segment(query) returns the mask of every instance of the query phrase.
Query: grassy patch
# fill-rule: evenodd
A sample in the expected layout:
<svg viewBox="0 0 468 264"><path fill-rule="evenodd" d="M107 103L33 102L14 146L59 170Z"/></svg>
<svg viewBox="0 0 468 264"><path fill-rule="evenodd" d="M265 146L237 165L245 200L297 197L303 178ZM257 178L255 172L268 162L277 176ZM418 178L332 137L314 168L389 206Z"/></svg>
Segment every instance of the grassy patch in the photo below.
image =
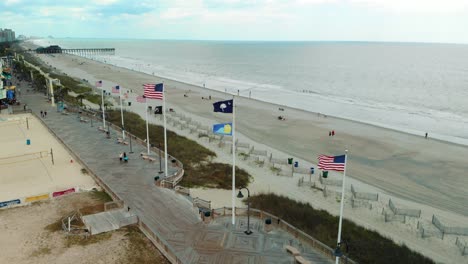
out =
<svg viewBox="0 0 468 264"><path fill-rule="evenodd" d="M58 220L46 226L44 229L50 232L53 232L62 231L62 223L61 219Z"/></svg>
<svg viewBox="0 0 468 264"><path fill-rule="evenodd" d="M167 131L168 148L168 152L183 163L185 172L181 185L187 187L195 187L195 186L216 188L231 189L232 166L228 164L214 163L210 161L217 155L215 153L194 141L179 135L171 131ZM124 121L128 131L140 138L146 138L146 128L145 121L137 114L130 112L124 112ZM150 137L150 142L157 146L161 142L161 148L164 148L163 127L155 125L149 125ZM247 186L250 181L251 176L245 171L236 167L236 187L242 187ZM107 120L119 126L121 122L120 111L108 111L109 116Z"/></svg>
<svg viewBox="0 0 468 264"><path fill-rule="evenodd" d="M152 243L146 237L135 225L131 225L123 228L126 233L125 235L129 240L129 249L124 263L137 263L148 264L152 263L169 264L170 262L162 256Z"/></svg>
<svg viewBox="0 0 468 264"><path fill-rule="evenodd" d="M65 243L66 247L79 246L86 246L91 244L100 243L98 242L109 240L112 236L112 232L105 232L107 233L103 233L95 235L90 236L87 238L83 236L77 235L71 235L66 237Z"/></svg>
<svg viewBox="0 0 468 264"><path fill-rule="evenodd" d="M113 201L112 197L104 191L93 191L89 193L93 199L98 200L96 201L107 202Z"/></svg>
<svg viewBox="0 0 468 264"><path fill-rule="evenodd" d="M31 253L31 257L36 257L49 254L51 253L51 249L48 247L40 247L40 248L36 250Z"/></svg>
<svg viewBox="0 0 468 264"><path fill-rule="evenodd" d="M290 199L286 197L273 194L261 194L250 197L251 207L263 210L277 216L295 226L324 243L332 248L336 248L336 242L338 226L338 217L333 216L323 210L314 209L310 204L298 202ZM349 257L360 263L373 263L386 264L401 263L424 264L434 263L433 261L411 250L404 245L399 245L375 232L367 229L347 220L343 220L342 239L349 243Z"/></svg>

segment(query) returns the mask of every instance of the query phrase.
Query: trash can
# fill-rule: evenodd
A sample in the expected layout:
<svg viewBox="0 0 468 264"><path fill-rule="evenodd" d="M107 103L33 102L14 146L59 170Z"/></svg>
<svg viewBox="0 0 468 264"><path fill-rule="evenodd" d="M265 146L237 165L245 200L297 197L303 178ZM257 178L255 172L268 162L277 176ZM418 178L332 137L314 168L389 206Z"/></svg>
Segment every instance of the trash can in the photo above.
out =
<svg viewBox="0 0 468 264"><path fill-rule="evenodd" d="M314 167L311 167L310 169L310 173L313 174L314 174Z"/></svg>
<svg viewBox="0 0 468 264"><path fill-rule="evenodd" d="M267 218L266 220L265 218L265 223L266 225L270 225L272 222L273 221L269 218Z"/></svg>
<svg viewBox="0 0 468 264"><path fill-rule="evenodd" d="M294 167L298 168L296 167L300 166L298 165L298 161L295 161L294 163Z"/></svg>
<svg viewBox="0 0 468 264"><path fill-rule="evenodd" d="M329 177L328 176L328 171L323 171L322 173L322 177L325 178Z"/></svg>
<svg viewBox="0 0 468 264"><path fill-rule="evenodd" d="M154 181L158 181L160 178L161 177L158 176L154 177Z"/></svg>
<svg viewBox="0 0 468 264"><path fill-rule="evenodd" d="M26 142L27 145L30 145L31 143L30 139L27 139Z"/></svg>
<svg viewBox="0 0 468 264"><path fill-rule="evenodd" d="M205 217L210 217L211 216L211 212L209 211L205 211L204 214Z"/></svg>
<svg viewBox="0 0 468 264"><path fill-rule="evenodd" d="M128 106L131 106L131 102L128 102Z"/></svg>
<svg viewBox="0 0 468 264"><path fill-rule="evenodd" d="M293 162L293 158L288 158L288 164L292 164Z"/></svg>

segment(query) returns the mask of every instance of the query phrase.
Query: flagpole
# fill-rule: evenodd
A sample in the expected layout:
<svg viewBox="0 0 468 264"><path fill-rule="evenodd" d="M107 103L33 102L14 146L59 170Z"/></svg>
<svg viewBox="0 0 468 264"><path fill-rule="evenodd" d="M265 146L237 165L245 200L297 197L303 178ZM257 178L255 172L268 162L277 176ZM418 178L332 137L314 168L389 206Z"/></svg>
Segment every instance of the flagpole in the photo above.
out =
<svg viewBox="0 0 468 264"><path fill-rule="evenodd" d="M105 88L101 87L102 93L102 108L103 124L103 128L106 129L105 115L104 102L104 89Z"/></svg>
<svg viewBox="0 0 468 264"><path fill-rule="evenodd" d="M341 241L342 221L344 205L345 193L345 179L347 163L347 156L348 150L345 150L345 159L344 164L345 164L344 168L343 177L342 187L341 202L340 208L339 225L337 242L338 248L340 245ZM335 262L335 264L339 264L339 259L341 258L337 256Z"/></svg>
<svg viewBox="0 0 468 264"><path fill-rule="evenodd" d="M232 170L232 224L235 225L235 201L236 197L235 190L235 169L236 163L235 144L236 140L235 133L235 99L234 101L235 97L233 94L233 103L232 108L233 113L232 132L232 141L233 139L232 148L233 157Z"/></svg>
<svg viewBox="0 0 468 264"><path fill-rule="evenodd" d="M164 82L163 84L163 107L162 105L164 128L164 145L165 151L164 149L165 157L165 176L167 179L168 175L168 162L167 145L167 141L166 122L166 112L165 99L166 95L165 93Z"/></svg>
<svg viewBox="0 0 468 264"><path fill-rule="evenodd" d="M123 113L122 102L121 89L119 86L119 90L120 106L121 113L122 129L122 138L123 140L125 139L125 135L124 120Z"/></svg>
<svg viewBox="0 0 468 264"><path fill-rule="evenodd" d="M149 136L148 119L148 107L147 100L149 99L145 99L145 103L146 107L145 109L146 115L146 122L147 138L147 153L149 156L150 152L150 149Z"/></svg>

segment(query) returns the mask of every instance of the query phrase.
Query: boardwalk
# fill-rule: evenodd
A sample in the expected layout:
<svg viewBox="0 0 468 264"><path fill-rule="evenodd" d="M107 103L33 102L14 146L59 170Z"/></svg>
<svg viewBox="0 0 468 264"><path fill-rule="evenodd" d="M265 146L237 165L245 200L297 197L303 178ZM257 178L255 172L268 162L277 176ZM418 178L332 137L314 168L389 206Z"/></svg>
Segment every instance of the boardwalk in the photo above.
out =
<svg viewBox="0 0 468 264"><path fill-rule="evenodd" d="M248 236L243 233L245 229L245 218L238 216L236 226L231 225L228 217L221 217L209 224L203 223L198 213L189 200L171 190L154 186L154 177L158 175L159 164L146 161L139 157L139 153L145 151L144 147L136 144L133 145L134 154L129 154L130 159L128 163L120 163L118 156L119 152L129 151L129 146L116 143L116 139L121 134L116 131L111 131L111 139L107 139L104 133L99 131L96 123L92 128L90 123L81 122L77 114L61 115L52 108L41 95L30 95L22 98L36 114L41 110L47 110L48 114L44 121L47 126L109 187L152 232L160 237L167 250L172 251L181 263L253 263L294 263L294 257L283 249L285 245L292 245L299 249L305 258L316 263L332 263L328 259L315 251L309 246L294 239L292 235L280 230L268 233L263 232L263 222L253 219L254 234ZM171 173L176 169L172 168ZM168 150L170 154L170 145Z"/></svg>

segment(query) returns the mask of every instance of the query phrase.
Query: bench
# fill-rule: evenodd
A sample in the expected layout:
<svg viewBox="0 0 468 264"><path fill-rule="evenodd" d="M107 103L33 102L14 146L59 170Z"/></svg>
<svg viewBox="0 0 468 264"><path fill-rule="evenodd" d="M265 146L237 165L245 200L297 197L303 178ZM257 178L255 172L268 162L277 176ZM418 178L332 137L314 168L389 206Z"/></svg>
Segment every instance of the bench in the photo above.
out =
<svg viewBox="0 0 468 264"><path fill-rule="evenodd" d="M80 122L87 123L89 122L89 120L82 118L80 118Z"/></svg>
<svg viewBox="0 0 468 264"><path fill-rule="evenodd" d="M128 145L129 143L128 142L123 140L122 138L118 138L117 141L118 143L124 145Z"/></svg>
<svg viewBox="0 0 468 264"><path fill-rule="evenodd" d="M69 115L69 113L67 112L61 112L62 115Z"/></svg>
<svg viewBox="0 0 468 264"><path fill-rule="evenodd" d="M141 155L141 157L145 160L147 160L151 162L155 161L156 159L146 155Z"/></svg>
<svg viewBox="0 0 468 264"><path fill-rule="evenodd" d="M103 132L106 132L106 128L105 130L102 126L99 126L98 129L99 130Z"/></svg>
<svg viewBox="0 0 468 264"><path fill-rule="evenodd" d="M300 254L299 250L294 247L287 245L289 246L285 246L286 251L294 256L299 256Z"/></svg>
<svg viewBox="0 0 468 264"><path fill-rule="evenodd" d="M301 256L295 256L295 262L299 264L311 264L313 263L307 260Z"/></svg>

